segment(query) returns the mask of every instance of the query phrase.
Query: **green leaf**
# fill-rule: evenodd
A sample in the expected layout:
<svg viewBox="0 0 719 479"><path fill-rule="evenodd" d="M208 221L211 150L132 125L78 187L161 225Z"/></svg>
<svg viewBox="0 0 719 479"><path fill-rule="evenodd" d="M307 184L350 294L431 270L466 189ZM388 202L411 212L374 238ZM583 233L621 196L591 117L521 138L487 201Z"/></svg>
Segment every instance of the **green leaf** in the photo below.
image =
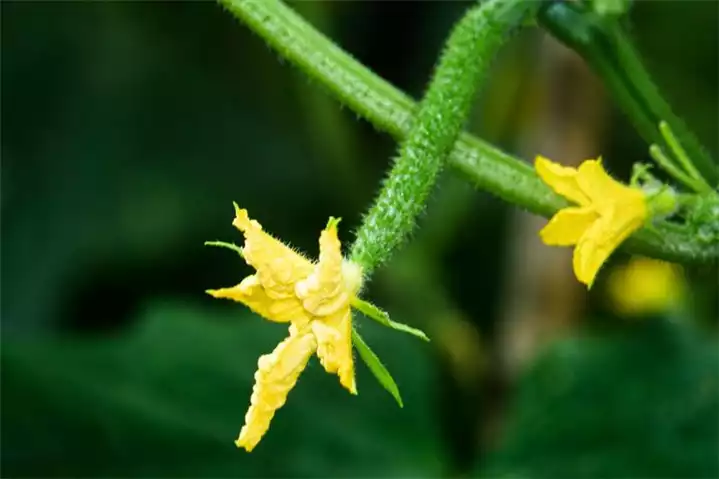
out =
<svg viewBox="0 0 719 479"><path fill-rule="evenodd" d="M440 433L432 419L430 398L436 387L429 354L415 341L396 339L389 344L387 335L367 327L366 336L387 352L387 359L403 370L403 389L414 399L399 413L383 399L386 393L380 388L366 388L361 396L351 396L338 383L336 376L326 374L315 358L311 360L257 448L249 454L233 445L248 406L259 356L272 350L287 333L286 327L262 320L243 307L207 299L202 305L176 301L154 301L148 304L132 328L119 335L33 339L2 336L2 406L1 411L2 477L438 477L444 467ZM359 384L370 380L370 372L363 368L356 373Z"/></svg>
<svg viewBox="0 0 719 479"><path fill-rule="evenodd" d="M374 320L387 327L413 335L425 341L429 342L430 340L424 332L420 330L401 323L395 322L391 320L388 314L371 303L362 300L358 298L354 298L351 303L352 306L366 316Z"/></svg>
<svg viewBox="0 0 719 479"><path fill-rule="evenodd" d="M404 407L398 387L391 375L375 353L369 347L364 341L354 327L352 329L352 336L354 345L363 360L380 383L395 399L400 407Z"/></svg>
<svg viewBox="0 0 719 479"><path fill-rule="evenodd" d="M539 357L519 383L519 390L507 412L508 421L500 445L484 460L481 477L526 477L539 478L562 477L602 478L617 477L718 477L717 446L719 442L719 358L715 339L702 337L703 332L665 318L649 317L608 334L585 334L555 342Z"/></svg>

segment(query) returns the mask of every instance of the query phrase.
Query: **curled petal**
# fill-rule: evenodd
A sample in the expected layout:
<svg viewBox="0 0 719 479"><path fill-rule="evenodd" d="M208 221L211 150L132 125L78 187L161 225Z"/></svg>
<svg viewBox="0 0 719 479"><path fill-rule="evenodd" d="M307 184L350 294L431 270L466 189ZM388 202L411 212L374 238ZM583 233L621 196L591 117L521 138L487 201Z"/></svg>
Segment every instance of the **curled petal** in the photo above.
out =
<svg viewBox="0 0 719 479"><path fill-rule="evenodd" d="M585 207L580 208L574 207L569 207L561 210L551 218L549 222L539 233L541 238L545 244L550 245L565 246L577 244L582 236L599 217L591 208Z"/></svg>
<svg viewBox="0 0 719 479"><path fill-rule="evenodd" d="M244 233L245 239L243 254L247 263L256 269L258 281L265 290L266 294L273 299L289 298L294 297L294 290L296 282L305 278L314 270L311 262L278 240L263 231L261 225L256 221L250 219L246 210L240 208L235 204L235 218L232 224Z"/></svg>
<svg viewBox="0 0 719 479"><path fill-rule="evenodd" d="M327 372L338 374L341 384L351 392L356 394L352 353L351 330L351 311L350 302L361 282L361 271L354 267L352 263L344 262L341 252L341 245L337 235L337 224L340 220L330 219L327 227L321 234L319 242L320 248L319 261L313 273L305 280L297 283L296 292L306 310L313 315L315 320L311 323L318 345L317 353L321 363Z"/></svg>
<svg viewBox="0 0 719 479"><path fill-rule="evenodd" d="M602 265L619 245L635 231L642 226L646 218L646 207L644 203L625 204L614 209L594 223L586 232L576 246L573 257L573 267L578 280L591 287L598 271Z"/></svg>
<svg viewBox="0 0 719 479"><path fill-rule="evenodd" d="M352 350L351 312L349 307L328 318L323 321L312 321L311 326L317 342L317 354L324 369L329 373L338 375L341 384L353 394L357 394L355 380Z"/></svg>
<svg viewBox="0 0 719 479"><path fill-rule="evenodd" d="M319 261L311 275L306 280L298 282L295 291L297 295L302 301L303 307L313 315L322 317L334 314L341 309L347 308L352 297L357 291L361 277L343 274L349 269L344 264L341 252L341 246L337 233L337 225L340 220L330 219L327 228L321 232L319 243L320 249Z"/></svg>
<svg viewBox="0 0 719 479"><path fill-rule="evenodd" d="M260 356L258 363L258 370L255 374L256 383L253 388L250 407L245 417L245 424L242 428L239 436L235 443L237 447L243 447L249 452L254 448L268 429L276 410L283 406L290 390L294 387L300 374L305 368L309 358L316 348L316 342L312 333L306 330L299 332L296 328L290 327L290 336L280 343L271 354Z"/></svg>
<svg viewBox="0 0 719 479"><path fill-rule="evenodd" d="M272 321L291 322L290 335L270 354L262 356L259 360L249 409L245 417L245 423L235 444L251 452L266 432L275 411L284 405L287 395L294 385L312 353L316 351L325 370L339 376L340 384L356 395L352 350L351 321L351 298L357 294L362 282L362 271L359 266L343 259L337 232L338 220L332 218L320 236L320 255L318 263L314 264L265 232L257 221L251 220L246 211L235 204L236 216L232 224L243 232L245 239L244 248L236 248L256 272L234 287L206 291L213 296L242 302L255 312Z"/></svg>
<svg viewBox="0 0 719 479"><path fill-rule="evenodd" d="M577 181L577 171L575 168L565 167L539 155L535 160L535 168L540 178L558 194L582 206L587 206L590 202L590 200L580 187Z"/></svg>
<svg viewBox="0 0 719 479"><path fill-rule="evenodd" d="M273 299L262 286L256 274L247 277L239 284L233 287L206 291L214 297L228 299L243 303L256 313L271 321L278 322L293 322L299 326L310 322L310 316L302 306L301 302L295 297L290 297L282 299Z"/></svg>

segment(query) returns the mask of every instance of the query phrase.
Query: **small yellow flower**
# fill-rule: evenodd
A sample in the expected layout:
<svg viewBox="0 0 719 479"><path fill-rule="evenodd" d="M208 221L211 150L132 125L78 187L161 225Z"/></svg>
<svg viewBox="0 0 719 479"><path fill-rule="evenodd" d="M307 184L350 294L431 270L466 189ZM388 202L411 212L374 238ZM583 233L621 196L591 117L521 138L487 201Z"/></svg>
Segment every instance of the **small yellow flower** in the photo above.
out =
<svg viewBox="0 0 719 479"><path fill-rule="evenodd" d="M608 292L614 306L619 313L628 316L635 316L647 313L656 313L666 311L676 306L681 300L685 292L685 285L681 267L671 263L642 257L635 257L627 264L622 267L614 269L609 276L607 283Z"/></svg>
<svg viewBox="0 0 719 479"><path fill-rule="evenodd" d="M250 451L254 448L268 429L275 411L281 407L313 353L317 354L322 365L327 372L338 375L340 383L353 394L356 394L352 348L351 302L361 288L362 272L358 265L343 259L337 232L338 219L331 219L319 239L319 261L314 263L263 231L261 225L235 204L234 226L244 233L245 243L242 252L246 262L257 271L233 287L208 291L212 296L241 302L258 314L271 321L289 323L289 336L277 346L273 352L260 357L249 408L236 445Z"/></svg>
<svg viewBox="0 0 719 479"><path fill-rule="evenodd" d="M540 156L535 160L535 167L538 174L554 191L578 205L560 210L541 231L540 235L545 244L563 246L576 245L573 258L573 269L578 280L591 287L599 269L611 254L622 242L643 225L648 215L647 199L644 193L639 189L626 186L611 178L602 167L601 159L584 161L578 168L564 167Z"/></svg>

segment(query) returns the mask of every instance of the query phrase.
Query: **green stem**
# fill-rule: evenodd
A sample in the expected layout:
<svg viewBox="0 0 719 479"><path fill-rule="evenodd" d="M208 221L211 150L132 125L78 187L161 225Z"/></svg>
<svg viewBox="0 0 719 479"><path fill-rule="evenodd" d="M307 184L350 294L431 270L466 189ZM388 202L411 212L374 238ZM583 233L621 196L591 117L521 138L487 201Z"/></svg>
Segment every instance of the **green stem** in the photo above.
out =
<svg viewBox="0 0 719 479"><path fill-rule="evenodd" d="M659 165L676 180L682 183L690 189L695 191L699 191L701 190L696 181L681 170L666 156L661 148L657 145L651 145L649 151L651 156L655 161Z"/></svg>
<svg viewBox="0 0 719 479"><path fill-rule="evenodd" d="M306 22L287 6L278 0L220 0L230 12L245 23L259 35L283 57L294 64L310 77L315 79L331 93L335 98L375 126L378 130L387 132L394 138L401 139L406 138L418 107L411 98L365 67ZM535 213L548 216L567 203L543 184L526 163L505 153L488 143L467 134L461 134L448 161L450 165L464 174L478 187L490 191L501 198Z"/></svg>
<svg viewBox="0 0 719 479"><path fill-rule="evenodd" d="M449 37L433 76L406 138L401 143L398 156L374 204L364 218L351 251L351 259L362 266L367 275L384 263L413 230L420 214L424 211L427 199L446 160L463 128L476 93L487 76L487 72L498 50L507 40L510 33L517 28L538 4L521 0L490 0L470 9L456 25Z"/></svg>
<svg viewBox="0 0 719 479"><path fill-rule="evenodd" d="M582 56L601 78L608 89L648 144L662 144L664 139L657 127L663 120L671 127L705 179L715 186L719 180L719 175L716 164L679 117L675 115L670 106L663 98L641 61L640 56L615 20L598 17L587 6L577 2L556 1L545 4L540 10L538 18L542 26L557 38Z"/></svg>
<svg viewBox="0 0 719 479"><path fill-rule="evenodd" d="M243 251L241 247L236 245L233 243L229 243L221 241L206 241L203 245L208 246L220 247L232 250L239 254L241 257L245 257Z"/></svg>
<svg viewBox="0 0 719 479"><path fill-rule="evenodd" d="M699 192L704 193L711 193L712 189L695 167L684 149L672 131L669 125L663 120L659 125L659 130L665 141L674 155L674 157L689 175L696 183L695 189Z"/></svg>
<svg viewBox="0 0 719 479"><path fill-rule="evenodd" d="M358 62L278 0L221 0L231 13L246 24L287 60L299 67L303 72L323 85L334 97L381 130L400 140L407 137L417 106L410 98ZM478 187L531 212L548 217L568 203L542 183L529 165L464 132L459 138L449 158L449 165L461 173ZM637 233L625 243L630 251L668 260L682 262L701 262L719 257L719 245L707 245L700 242L688 229L663 222L651 231L646 229Z"/></svg>

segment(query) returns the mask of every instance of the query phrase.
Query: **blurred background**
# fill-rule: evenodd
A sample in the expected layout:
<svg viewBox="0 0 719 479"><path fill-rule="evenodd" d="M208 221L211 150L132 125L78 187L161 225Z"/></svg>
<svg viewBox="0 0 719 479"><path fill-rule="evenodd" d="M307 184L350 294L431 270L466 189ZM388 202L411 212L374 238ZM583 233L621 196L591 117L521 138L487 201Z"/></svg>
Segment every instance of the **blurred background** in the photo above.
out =
<svg viewBox="0 0 719 479"><path fill-rule="evenodd" d="M211 299L203 290L236 284L251 271L233 252L203 247L204 240L242 241L231 225L234 199L271 232L314 257L318 235L329 216L342 216L341 237L348 245L396 150L395 141L362 121L267 48L266 44L213 2L2 2L2 8L2 138L1 213L2 332L1 473L3 477L654 477L718 477L719 471L719 356L717 348L717 264L682 270L616 253L589 295L571 274L571 250L542 246L536 232L546 223L475 189L448 170L412 242L372 279L367 295L401 321L425 329L433 340L429 344L377 326L357 314L355 322L396 379L406 404L401 410L358 361L358 397L348 396L314 359L252 455L233 446L248 405L257 357L272 350L287 330L258 318L240 304ZM647 148L582 61L537 29L518 35L503 51L467 125L471 132L531 161L538 152L569 165L602 154L612 175L627 180L632 162L647 160ZM304 2L292 4L305 18L388 81L419 99L447 33L469 4L461 2ZM716 158L719 96L719 2L636 2L631 13L631 33L666 96Z"/></svg>

